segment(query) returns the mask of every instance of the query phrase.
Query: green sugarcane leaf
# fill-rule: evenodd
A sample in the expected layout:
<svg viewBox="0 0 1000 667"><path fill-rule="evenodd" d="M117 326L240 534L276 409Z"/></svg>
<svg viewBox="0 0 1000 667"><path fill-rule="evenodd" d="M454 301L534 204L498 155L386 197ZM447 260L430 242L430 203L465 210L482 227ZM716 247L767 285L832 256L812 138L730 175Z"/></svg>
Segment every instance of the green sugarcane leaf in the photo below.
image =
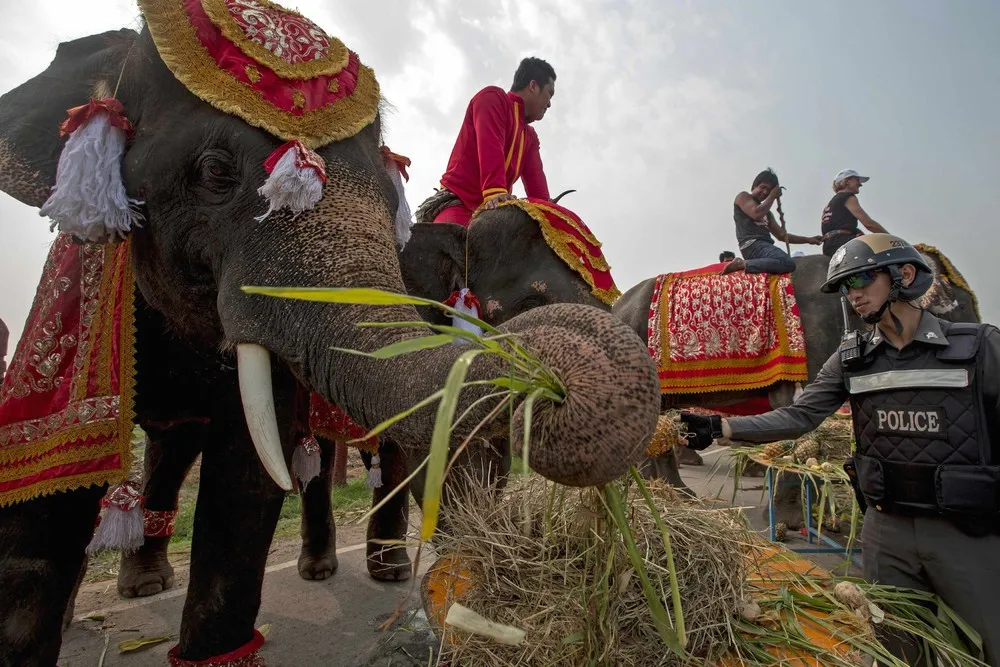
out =
<svg viewBox="0 0 1000 667"><path fill-rule="evenodd" d="M427 470L422 510L423 517L421 535L421 541L428 541L434 535L438 522L443 481L443 474L448 456L452 423L457 409L459 397L464 381L472 362L483 351L479 350L469 350L460 355L450 369L438 407L432 439Z"/></svg>

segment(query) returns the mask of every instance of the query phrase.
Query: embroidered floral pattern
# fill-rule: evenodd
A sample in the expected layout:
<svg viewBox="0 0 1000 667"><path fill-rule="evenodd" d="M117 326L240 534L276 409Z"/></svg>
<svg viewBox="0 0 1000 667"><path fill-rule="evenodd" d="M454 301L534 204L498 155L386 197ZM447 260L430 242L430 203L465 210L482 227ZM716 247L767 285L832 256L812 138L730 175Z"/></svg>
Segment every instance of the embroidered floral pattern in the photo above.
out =
<svg viewBox="0 0 1000 667"><path fill-rule="evenodd" d="M173 535L174 531L177 514L177 510L161 511L148 510L143 508L144 537L168 537Z"/></svg>
<svg viewBox="0 0 1000 667"><path fill-rule="evenodd" d="M273 54L291 65L326 58L330 44L329 38L322 29L305 17L282 11L277 7L269 7L255 0L225 0L226 7L247 38L263 47Z"/></svg>
<svg viewBox="0 0 1000 667"><path fill-rule="evenodd" d="M22 421L0 427L0 449L31 443L42 440L71 427L100 422L116 422L119 412L119 396L106 396L87 399L72 403L64 409L54 414L36 419Z"/></svg>
<svg viewBox="0 0 1000 667"><path fill-rule="evenodd" d="M780 380L799 381L807 379L805 340L790 278L786 275L775 276L739 273L719 277L717 267L711 269L661 275L656 280L649 312L648 329L649 351L658 369L662 393L669 394L747 389L767 386Z"/></svg>

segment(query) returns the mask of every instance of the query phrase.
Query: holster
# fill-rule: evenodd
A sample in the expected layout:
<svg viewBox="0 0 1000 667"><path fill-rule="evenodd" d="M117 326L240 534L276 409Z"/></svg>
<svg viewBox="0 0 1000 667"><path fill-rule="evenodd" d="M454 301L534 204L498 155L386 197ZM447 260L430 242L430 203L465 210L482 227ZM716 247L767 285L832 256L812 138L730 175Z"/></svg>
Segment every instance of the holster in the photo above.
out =
<svg viewBox="0 0 1000 667"><path fill-rule="evenodd" d="M847 474L858 505L862 514L866 513L867 507L867 502L864 495L861 490L858 473L853 458L849 458L845 462L843 466Z"/></svg>

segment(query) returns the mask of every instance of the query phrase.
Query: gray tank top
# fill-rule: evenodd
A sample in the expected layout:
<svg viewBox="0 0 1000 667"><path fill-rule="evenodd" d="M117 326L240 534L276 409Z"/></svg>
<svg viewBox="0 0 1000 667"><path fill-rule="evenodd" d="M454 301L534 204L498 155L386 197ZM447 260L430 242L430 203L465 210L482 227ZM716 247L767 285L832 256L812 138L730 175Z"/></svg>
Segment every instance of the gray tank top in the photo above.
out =
<svg viewBox="0 0 1000 667"><path fill-rule="evenodd" d="M734 217L736 228L736 236L740 249L744 249L752 243L759 241L774 244L773 239L766 223L759 223L748 216L738 205L734 203Z"/></svg>

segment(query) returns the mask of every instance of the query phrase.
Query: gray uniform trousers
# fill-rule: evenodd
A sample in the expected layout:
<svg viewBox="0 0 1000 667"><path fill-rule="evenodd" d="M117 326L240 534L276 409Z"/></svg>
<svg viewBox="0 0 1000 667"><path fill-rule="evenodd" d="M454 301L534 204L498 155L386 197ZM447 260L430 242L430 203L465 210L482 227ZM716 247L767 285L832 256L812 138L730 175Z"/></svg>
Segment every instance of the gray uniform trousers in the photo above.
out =
<svg viewBox="0 0 1000 667"><path fill-rule="evenodd" d="M864 576L868 582L934 592L982 636L986 660L992 667L1000 667L1000 535L992 534L981 537L968 536L948 520L931 516L912 517L886 514L869 508L865 515L862 533ZM924 665L919 657L919 646L916 641L896 639L887 643L887 648L913 666Z"/></svg>

